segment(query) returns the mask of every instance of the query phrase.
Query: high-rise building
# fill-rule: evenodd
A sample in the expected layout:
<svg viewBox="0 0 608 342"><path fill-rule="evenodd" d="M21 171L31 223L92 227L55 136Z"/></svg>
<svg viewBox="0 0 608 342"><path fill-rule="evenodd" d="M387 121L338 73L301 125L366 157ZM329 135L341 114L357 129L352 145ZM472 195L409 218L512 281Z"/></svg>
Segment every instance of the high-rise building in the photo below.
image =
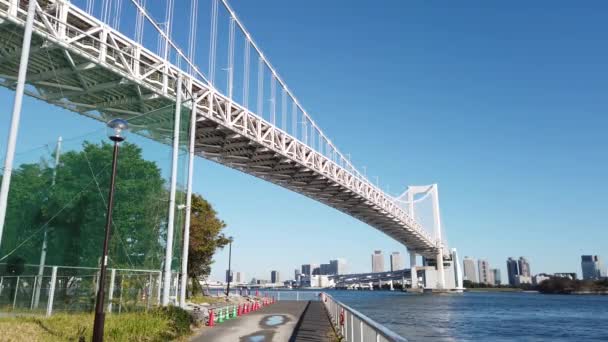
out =
<svg viewBox="0 0 608 342"><path fill-rule="evenodd" d="M313 274L315 270L316 269L317 269L320 267L316 264L303 264L301 267L302 275L309 276Z"/></svg>
<svg viewBox="0 0 608 342"><path fill-rule="evenodd" d="M234 276L233 281L237 283L244 283L245 281L245 276L243 272L234 272L233 275Z"/></svg>
<svg viewBox="0 0 608 342"><path fill-rule="evenodd" d="M372 256L372 271L373 273L380 272L384 272L384 262L383 255L381 250L376 250Z"/></svg>
<svg viewBox="0 0 608 342"><path fill-rule="evenodd" d="M463 260L463 270L464 272L463 279L466 280L470 281L474 283L477 283L477 275L475 263L475 259L470 258L466 256Z"/></svg>
<svg viewBox="0 0 608 342"><path fill-rule="evenodd" d="M320 275L320 266L315 264L311 264L311 269L312 275Z"/></svg>
<svg viewBox="0 0 608 342"><path fill-rule="evenodd" d="M339 275L346 274L346 268L347 264L345 259L344 259L339 258L334 260L330 260L330 274L335 275Z"/></svg>
<svg viewBox="0 0 608 342"><path fill-rule="evenodd" d="M228 282L232 282L233 280L233 271L229 270L226 270L226 274L225 281Z"/></svg>
<svg viewBox="0 0 608 342"><path fill-rule="evenodd" d="M519 275L519 271L518 264L517 260L512 259L514 258L509 257L507 261L507 265L508 279L509 285L514 286L516 285L516 276Z"/></svg>
<svg viewBox="0 0 608 342"><path fill-rule="evenodd" d="M494 284L492 285L501 285L501 276L500 269L496 268L495 269L491 269L491 271L493 275L494 280Z"/></svg>
<svg viewBox="0 0 608 342"><path fill-rule="evenodd" d="M524 277L529 277L531 276L530 267L529 261L525 258L524 257L520 257L518 261L519 273L519 275L526 276Z"/></svg>
<svg viewBox="0 0 608 342"><path fill-rule="evenodd" d="M274 270L272 271L271 272L271 283L275 283L275 284L280 282L279 271Z"/></svg>
<svg viewBox="0 0 608 342"><path fill-rule="evenodd" d="M321 264L320 267L320 275L330 275L330 264Z"/></svg>
<svg viewBox="0 0 608 342"><path fill-rule="evenodd" d="M404 263L403 258L400 253L401 252L392 252L390 256L390 262L391 272L399 271L404 269Z"/></svg>
<svg viewBox="0 0 608 342"><path fill-rule="evenodd" d="M490 268L487 260L483 260L481 259L479 260L478 261L479 283L490 284L491 284Z"/></svg>
<svg viewBox="0 0 608 342"><path fill-rule="evenodd" d="M603 265L601 259L598 255L583 255L581 258L581 263L583 280L595 280L599 279L605 275L605 270L603 269Z"/></svg>

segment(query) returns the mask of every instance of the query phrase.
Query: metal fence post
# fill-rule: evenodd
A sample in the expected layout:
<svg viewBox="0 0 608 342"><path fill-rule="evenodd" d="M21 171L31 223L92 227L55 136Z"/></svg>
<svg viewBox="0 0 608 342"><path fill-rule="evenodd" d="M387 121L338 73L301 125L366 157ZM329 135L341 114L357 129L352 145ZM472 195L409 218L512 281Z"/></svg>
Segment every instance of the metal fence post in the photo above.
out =
<svg viewBox="0 0 608 342"><path fill-rule="evenodd" d="M110 285L108 295L108 309L107 307L108 313L110 313L112 312L112 303L114 290L115 284L116 269L115 268L111 269Z"/></svg>
<svg viewBox="0 0 608 342"><path fill-rule="evenodd" d="M296 301L299 301L299 291L297 291L296 294Z"/></svg>
<svg viewBox="0 0 608 342"><path fill-rule="evenodd" d="M4 277L0 277L0 296L1 296L3 288L3 283Z"/></svg>
<svg viewBox="0 0 608 342"><path fill-rule="evenodd" d="M152 288L153 284L152 273L150 273L149 276L148 284L147 299L146 309L149 310L150 308L151 299L152 293Z"/></svg>
<svg viewBox="0 0 608 342"><path fill-rule="evenodd" d="M53 304L56 285L57 271L58 266L53 266L52 271L49 290L47 306L46 316L51 316L53 308Z"/></svg>
<svg viewBox="0 0 608 342"><path fill-rule="evenodd" d="M360 341L364 341L363 338L364 337L363 330L363 322L364 321L360 320Z"/></svg>
<svg viewBox="0 0 608 342"><path fill-rule="evenodd" d="M16 279L15 291L13 301L13 310L15 309L16 303L18 292L20 276L17 276Z"/></svg>
<svg viewBox="0 0 608 342"><path fill-rule="evenodd" d="M277 292L277 301L280 300L280 292Z"/></svg>

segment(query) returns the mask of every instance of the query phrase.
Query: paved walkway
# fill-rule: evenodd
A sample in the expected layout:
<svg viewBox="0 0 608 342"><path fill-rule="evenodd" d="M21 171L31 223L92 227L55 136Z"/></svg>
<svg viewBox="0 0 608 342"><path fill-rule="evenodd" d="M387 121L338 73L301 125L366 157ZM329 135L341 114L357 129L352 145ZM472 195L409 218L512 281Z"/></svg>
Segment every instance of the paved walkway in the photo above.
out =
<svg viewBox="0 0 608 342"><path fill-rule="evenodd" d="M326 341L333 341L334 332L328 316L321 302L315 301L309 304L301 319L298 323L290 340L290 342Z"/></svg>
<svg viewBox="0 0 608 342"><path fill-rule="evenodd" d="M190 340L194 342L236 341L243 342L288 342L331 341L332 331L327 315L320 302L292 301L279 301L274 304L252 313L222 323L210 328L206 327L196 336Z"/></svg>

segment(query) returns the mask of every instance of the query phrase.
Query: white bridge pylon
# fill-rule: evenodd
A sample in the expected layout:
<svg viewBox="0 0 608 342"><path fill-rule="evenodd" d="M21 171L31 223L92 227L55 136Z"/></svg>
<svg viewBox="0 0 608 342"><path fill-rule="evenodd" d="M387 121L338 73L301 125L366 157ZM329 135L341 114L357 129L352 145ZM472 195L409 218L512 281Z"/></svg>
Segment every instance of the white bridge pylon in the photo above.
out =
<svg viewBox="0 0 608 342"><path fill-rule="evenodd" d="M428 287L442 289L446 289L446 279L444 267L444 256L448 256L451 261L454 268L452 271L455 277L454 288L461 288L459 270L457 263L455 250L449 251L442 227L439 200L438 185L435 184L420 186L408 186L407 190L399 196L394 199L402 208L408 212L409 216L422 223L423 227L429 229L429 233L436 246L435 255L429 256L424 256L428 259L433 259L436 266L436 284L427 284ZM416 256L418 254L416 250L410 248L410 265L412 277L412 288L417 287Z"/></svg>
<svg viewBox="0 0 608 342"><path fill-rule="evenodd" d="M439 224L430 232L393 198L371 182L342 154L308 114L267 59L225 0L212 0L210 40L196 38L196 15L208 11L198 11L194 0L191 20L173 21L173 0L168 0L164 25L157 23L142 0L115 0L114 14L105 6L104 13L96 17L92 0L83 1L45 0L0 0L0 85L16 90L16 97L26 94L46 102L101 121L119 117L129 120L132 130L136 133L173 146L174 170L179 152L174 140L183 138L175 131L179 124L179 112L191 113L194 134L190 134L192 153L274 183L323 203L358 219L383 232L417 253L431 259L442 253L442 243L433 232L441 229ZM228 18L226 92L217 89L216 59L218 42L218 7L220 3ZM257 104L249 100L252 69L250 63L257 56ZM189 32L189 46L182 50L172 38L172 32ZM33 19L31 49L25 50L23 38L28 17ZM195 57L196 43L209 44L209 60L201 61ZM118 30L126 23L135 23L134 37ZM14 115L9 138L16 140L19 117ZM236 68L234 54L237 50L243 52L243 67ZM19 73L20 57L30 62L26 73ZM239 82L242 91L234 90L236 70L243 70ZM8 193L10 174L5 173L1 192ZM5 201L0 204L0 234L4 223ZM171 270L171 257L165 265L165 286ZM27 10L30 1L36 3L30 16ZM205 74L199 65L208 63L209 71ZM163 304L169 303L168 292L163 292ZM171 192L175 191L175 173L173 169ZM236 41L243 41L243 48L235 49ZM151 41L158 42L156 49L146 44ZM11 153L8 149L6 161L12 162ZM14 167L5 163L5 171ZM18 87L24 80L27 87ZM175 27L185 23L188 28ZM107 6L111 0L101 0ZM155 39L147 38L151 31Z"/></svg>

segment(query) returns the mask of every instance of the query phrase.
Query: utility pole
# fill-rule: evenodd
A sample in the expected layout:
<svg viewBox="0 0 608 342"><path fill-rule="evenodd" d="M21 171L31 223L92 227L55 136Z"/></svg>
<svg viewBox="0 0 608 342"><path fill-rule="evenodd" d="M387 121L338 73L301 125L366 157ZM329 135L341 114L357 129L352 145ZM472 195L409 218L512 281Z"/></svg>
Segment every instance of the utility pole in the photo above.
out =
<svg viewBox="0 0 608 342"><path fill-rule="evenodd" d="M232 279L231 264L231 251L232 237L230 238L229 247L229 258L228 273L227 290L226 295L229 296L230 292L230 283Z"/></svg>

